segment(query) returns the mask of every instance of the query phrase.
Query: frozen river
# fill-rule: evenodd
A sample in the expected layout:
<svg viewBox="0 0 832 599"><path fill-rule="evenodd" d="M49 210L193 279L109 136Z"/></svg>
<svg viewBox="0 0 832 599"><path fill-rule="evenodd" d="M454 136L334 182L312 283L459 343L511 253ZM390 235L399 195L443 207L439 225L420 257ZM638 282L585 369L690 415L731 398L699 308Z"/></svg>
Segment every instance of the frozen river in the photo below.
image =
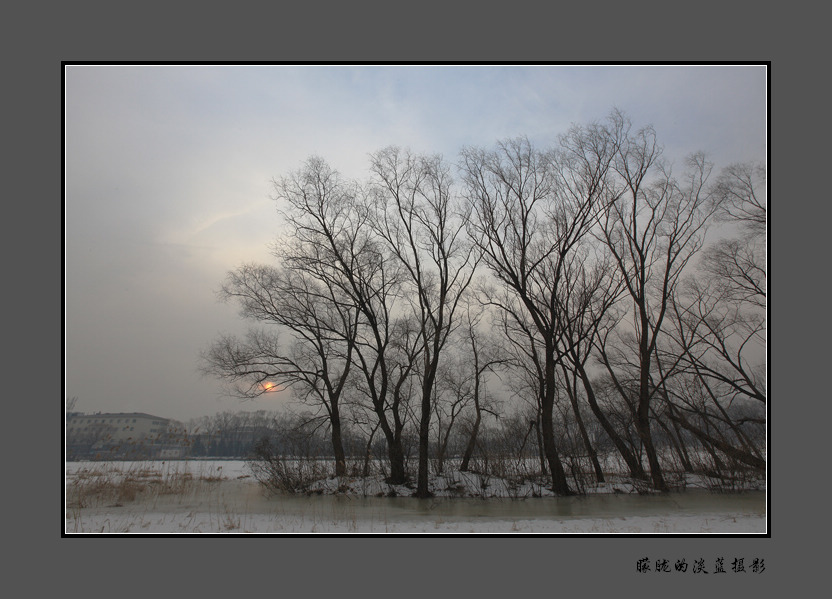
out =
<svg viewBox="0 0 832 599"><path fill-rule="evenodd" d="M66 533L161 534L460 534L544 533L609 534L766 533L766 495L763 491L723 494L697 490L655 495L607 494L559 498L498 499L440 498L421 500L410 497L368 497L333 495L268 495L254 479L236 471L234 463L200 467L199 475L183 492L146 494L124 500L106 500L82 503L67 500ZM67 478L73 480L82 466L67 464Z"/></svg>
<svg viewBox="0 0 832 599"><path fill-rule="evenodd" d="M310 511L330 514L334 517L383 518L400 521L439 518L446 520L497 519L549 520L553 519L646 517L703 516L733 512L765 516L766 504L765 493L760 491L732 494L716 494L698 490L656 495L616 494L556 498L552 497L521 499L455 499L444 498L420 500L408 497L394 498L323 496L276 496L268 499L268 505L281 513L306 513Z"/></svg>

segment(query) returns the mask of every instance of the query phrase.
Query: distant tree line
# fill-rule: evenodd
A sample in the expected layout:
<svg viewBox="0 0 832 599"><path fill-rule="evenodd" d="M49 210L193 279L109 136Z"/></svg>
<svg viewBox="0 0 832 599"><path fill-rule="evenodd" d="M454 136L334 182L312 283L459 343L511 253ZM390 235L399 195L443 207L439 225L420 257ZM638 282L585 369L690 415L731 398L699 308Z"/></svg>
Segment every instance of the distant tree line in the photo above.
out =
<svg viewBox="0 0 832 599"><path fill-rule="evenodd" d="M370 176L362 182L345 178L319 157L309 158L300 169L274 181L275 197L287 231L274 244L275 264L245 264L228 274L220 295L239 304L242 316L256 324L245 337L220 336L202 356L203 370L227 382L230 394L253 399L278 387L287 388L308 408L307 439L325 437L338 475L346 475L348 458L382 451L389 483L415 482L415 496L429 497L428 477L454 455L464 471L487 456L532 457L559 496L581 491L577 472L603 483L610 455L635 479L656 490L669 489L668 474L734 468L763 471L766 464L766 173L761 165L734 164L718 170L699 152L677 166L665 160L653 127L634 128L625 115L614 110L605 121L573 126L550 147L537 148L526 138L507 139L490 148L465 147L456 163L390 146L370 155Z"/></svg>

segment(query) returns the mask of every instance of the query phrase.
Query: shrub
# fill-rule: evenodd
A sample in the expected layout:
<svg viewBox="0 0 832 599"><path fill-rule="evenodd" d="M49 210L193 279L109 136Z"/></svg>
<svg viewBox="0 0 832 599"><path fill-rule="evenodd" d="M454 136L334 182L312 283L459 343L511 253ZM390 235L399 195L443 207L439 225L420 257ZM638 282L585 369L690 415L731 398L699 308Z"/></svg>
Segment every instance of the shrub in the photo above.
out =
<svg viewBox="0 0 832 599"><path fill-rule="evenodd" d="M269 439L264 438L256 443L248 460L248 464L256 480L271 491L297 493L307 491L312 483L326 477L327 473L324 466L319 460L309 457L287 457L275 451L275 447Z"/></svg>

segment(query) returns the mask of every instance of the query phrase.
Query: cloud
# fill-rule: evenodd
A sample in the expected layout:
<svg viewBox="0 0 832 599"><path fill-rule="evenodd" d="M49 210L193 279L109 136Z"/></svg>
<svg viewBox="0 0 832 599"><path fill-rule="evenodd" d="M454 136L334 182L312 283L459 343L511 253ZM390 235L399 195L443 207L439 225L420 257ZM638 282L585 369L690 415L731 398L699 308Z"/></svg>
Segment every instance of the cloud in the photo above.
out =
<svg viewBox="0 0 832 599"><path fill-rule="evenodd" d="M66 75L66 304L67 394L78 396L80 410L141 410L182 419L238 405L232 400L219 400L220 385L195 375L199 350L219 332L242 330L235 307L216 303L214 292L228 271L244 261L270 261L268 246L280 228L270 181L297 168L312 154L321 155L348 177L365 177L369 153L394 143L416 151L441 153L452 162L464 144L488 146L498 139L526 134L538 144L549 144L572 123L604 118L615 105L625 110L636 125L653 123L670 154L709 149L720 161L765 157L765 72L757 67L400 66L276 66L69 66Z"/></svg>

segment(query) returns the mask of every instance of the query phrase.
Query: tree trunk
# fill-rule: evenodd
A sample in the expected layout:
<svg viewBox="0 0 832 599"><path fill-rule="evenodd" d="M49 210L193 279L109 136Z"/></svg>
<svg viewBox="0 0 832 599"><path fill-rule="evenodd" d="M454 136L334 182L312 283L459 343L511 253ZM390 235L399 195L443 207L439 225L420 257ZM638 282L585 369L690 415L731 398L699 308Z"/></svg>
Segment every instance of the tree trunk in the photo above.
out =
<svg viewBox="0 0 832 599"><path fill-rule="evenodd" d="M340 416L337 410L337 406L334 406L330 417L331 429L331 439L335 460L335 475L342 478L346 473L346 468L345 453L343 445Z"/></svg>
<svg viewBox="0 0 832 599"><path fill-rule="evenodd" d="M547 349L545 376L545 393L542 399L542 431L544 452L550 469L553 484L552 489L555 494L561 496L566 496L574 494L569 487L564 468L558 454L554 431L553 414L555 391L555 362L553 352L549 347Z"/></svg>
<svg viewBox="0 0 832 599"><path fill-rule="evenodd" d="M555 494L561 496L568 496L574 494L569 487L565 471L559 456L554 438L554 430L552 412L552 407L544 407L544 411L542 417L543 450L551 473L552 481L552 489Z"/></svg>
<svg viewBox="0 0 832 599"><path fill-rule="evenodd" d="M678 422L680 426L691 432L706 444L718 449L730 457L736 460L758 469L764 470L766 466L766 461L750 453L738 449L724 442L719 440L695 427L679 416L670 416L674 421Z"/></svg>
<svg viewBox="0 0 832 599"><path fill-rule="evenodd" d="M427 498L431 496L428 483L429 471L429 462L430 422L431 406L432 384L426 384L423 392L421 404L421 412L419 432L419 455L417 487L414 497Z"/></svg>
<svg viewBox="0 0 832 599"><path fill-rule="evenodd" d="M597 454L589 438L583 419L581 415L577 398L577 387L567 381L567 393L569 397L583 443L593 466L597 483L602 483L606 481L598 459ZM568 376L568 370L564 367L563 369L565 377Z"/></svg>
<svg viewBox="0 0 832 599"><path fill-rule="evenodd" d="M663 476L661 466L659 462L658 455L654 445L650 428L650 422L649 413L647 413L647 405L640 402L636 420L636 429L645 451L648 461L653 486L656 490L663 491L667 491L668 489Z"/></svg>
<svg viewBox="0 0 832 599"><path fill-rule="evenodd" d="M474 358L475 379L474 390L474 395L475 419L469 440L465 450L461 466L459 471L467 472L469 467L469 463L475 449L482 416L482 412L480 404L480 380L479 357L476 344L472 335L472 346Z"/></svg>
<svg viewBox="0 0 832 599"><path fill-rule="evenodd" d="M435 461L437 474L442 474L444 471L444 463L450 438L452 428L454 423L455 417L452 415L444 436L442 434L441 427L441 423L438 423L439 433L438 446L436 459Z"/></svg>
<svg viewBox="0 0 832 599"><path fill-rule="evenodd" d="M548 474L548 470L546 463L543 447L543 439L541 431L540 422L542 419L540 407L538 410L537 418L535 422L536 437L538 450L538 454L541 468L541 473L544 477Z"/></svg>
<svg viewBox="0 0 832 599"><path fill-rule="evenodd" d="M643 304L640 304L641 320L641 338L639 347L640 359L639 397L636 415L636 429L647 456L653 486L657 491L668 491L663 475L657 452L654 445L650 428L650 404L651 396L649 376L650 372L651 354L647 338L649 324Z"/></svg>
<svg viewBox="0 0 832 599"><path fill-rule="evenodd" d="M372 447L373 439L378 428L378 423L372 430L369 436L366 446L365 456L363 470L361 475L365 478L369 477L370 473L370 464L372 453Z"/></svg>
<svg viewBox="0 0 832 599"><path fill-rule="evenodd" d="M407 479L404 460L404 451L402 447L400 437L393 439L388 439L388 454L390 465L390 475L387 480L388 484L400 485L406 483Z"/></svg>
<svg viewBox="0 0 832 599"><path fill-rule="evenodd" d="M686 472L692 472L693 468L684 438L678 424L673 419L670 419L681 449L681 453L683 460L683 464ZM672 407L669 411L672 416L673 413Z"/></svg>
<svg viewBox="0 0 832 599"><path fill-rule="evenodd" d="M598 404L592 385L585 370L582 365L576 365L580 377L585 389L590 407L597 419L620 454L629 468L631 476L638 479L645 479L646 475L640 461L627 446L624 441L607 418Z"/></svg>
<svg viewBox="0 0 832 599"><path fill-rule="evenodd" d="M476 414L475 419L469 439L465 450L460 468L460 471L467 472L469 468L469 463L472 457L476 445L478 433L481 421L481 414L478 404L476 407Z"/></svg>
<svg viewBox="0 0 832 599"><path fill-rule="evenodd" d="M404 462L404 452L401 443L401 436L394 433L389 424L383 410L376 407L376 412L379 418L379 424L386 439L388 451L388 457L390 465L390 474L386 481L387 483L397 485L404 484L407 480Z"/></svg>
<svg viewBox="0 0 832 599"><path fill-rule="evenodd" d="M655 420L667 436L685 472L692 472L692 467L690 463L683 443L678 436L678 427L674 426L673 430L654 412Z"/></svg>

